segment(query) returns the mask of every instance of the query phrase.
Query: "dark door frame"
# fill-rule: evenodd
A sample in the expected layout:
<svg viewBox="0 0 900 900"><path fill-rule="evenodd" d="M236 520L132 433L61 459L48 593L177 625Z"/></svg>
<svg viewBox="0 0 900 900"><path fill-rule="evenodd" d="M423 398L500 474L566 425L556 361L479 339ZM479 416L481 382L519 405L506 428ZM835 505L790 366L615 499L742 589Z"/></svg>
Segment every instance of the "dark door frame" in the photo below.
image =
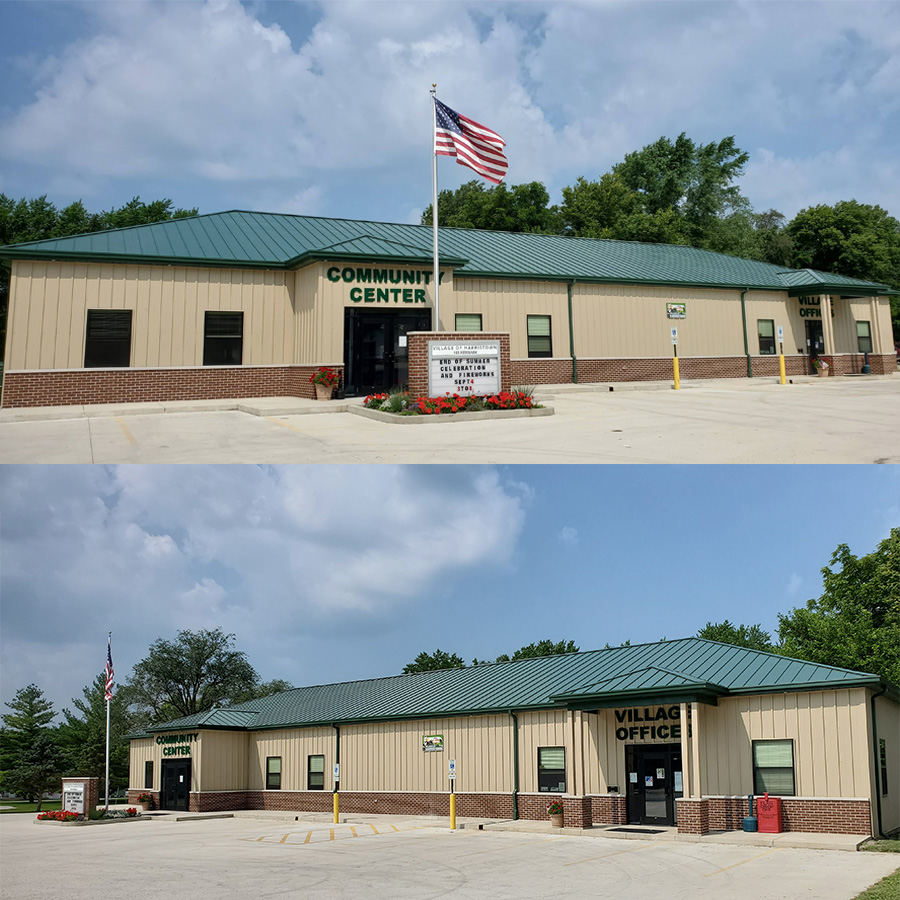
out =
<svg viewBox="0 0 900 900"><path fill-rule="evenodd" d="M192 772L191 757L163 760L161 764L159 804L159 809L168 809L182 811L189 811ZM178 775L183 775L183 779L178 781Z"/></svg>
<svg viewBox="0 0 900 900"><path fill-rule="evenodd" d="M628 824L674 826L677 822L676 799L682 795L682 791L676 789L675 772L682 772L681 745L677 744L642 744L626 745L626 791ZM647 777L653 780L652 789L663 788L666 816L647 816L646 811ZM662 768L665 774L662 780L657 778L656 768ZM636 780L632 780L632 774L636 775Z"/></svg>

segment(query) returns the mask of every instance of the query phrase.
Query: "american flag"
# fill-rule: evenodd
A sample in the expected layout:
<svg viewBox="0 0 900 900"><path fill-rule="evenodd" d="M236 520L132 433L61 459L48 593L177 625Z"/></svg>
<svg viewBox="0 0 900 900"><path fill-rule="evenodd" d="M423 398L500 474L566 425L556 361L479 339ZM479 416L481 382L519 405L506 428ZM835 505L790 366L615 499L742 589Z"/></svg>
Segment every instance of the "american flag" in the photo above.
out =
<svg viewBox="0 0 900 900"><path fill-rule="evenodd" d="M456 157L459 164L470 167L488 181L499 184L507 172L508 164L506 157L502 152L505 142L496 132L454 111L433 97L435 106L435 154Z"/></svg>
<svg viewBox="0 0 900 900"><path fill-rule="evenodd" d="M105 671L106 678L105 689L105 700L110 701L112 698L112 692L114 680L114 676L113 663L111 655L111 638L108 638L108 653Z"/></svg>

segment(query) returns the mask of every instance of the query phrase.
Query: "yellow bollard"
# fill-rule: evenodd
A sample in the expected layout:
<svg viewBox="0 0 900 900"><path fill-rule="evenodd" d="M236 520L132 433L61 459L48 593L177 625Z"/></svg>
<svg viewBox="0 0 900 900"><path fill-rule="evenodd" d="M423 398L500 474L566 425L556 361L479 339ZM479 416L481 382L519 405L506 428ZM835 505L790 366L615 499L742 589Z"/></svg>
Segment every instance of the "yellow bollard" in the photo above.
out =
<svg viewBox="0 0 900 900"><path fill-rule="evenodd" d="M674 390L680 390L680 382L679 365L679 361L677 355L673 359L674 383Z"/></svg>
<svg viewBox="0 0 900 900"><path fill-rule="evenodd" d="M451 830L456 830L456 800L455 793L450 793L450 826Z"/></svg>
<svg viewBox="0 0 900 900"><path fill-rule="evenodd" d="M780 383L782 385L786 385L786 380L785 363L783 353L779 357Z"/></svg>
<svg viewBox="0 0 900 900"><path fill-rule="evenodd" d="M333 820L334 824L339 824L339 797L338 792L334 792L333 797Z"/></svg>

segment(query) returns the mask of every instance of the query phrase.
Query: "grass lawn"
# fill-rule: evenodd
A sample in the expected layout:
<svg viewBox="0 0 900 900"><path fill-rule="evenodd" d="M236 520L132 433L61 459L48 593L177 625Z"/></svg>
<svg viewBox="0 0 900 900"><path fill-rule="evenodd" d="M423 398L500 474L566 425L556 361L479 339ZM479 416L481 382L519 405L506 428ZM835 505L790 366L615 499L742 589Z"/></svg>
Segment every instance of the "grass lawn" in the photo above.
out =
<svg viewBox="0 0 900 900"><path fill-rule="evenodd" d="M891 852L900 853L900 839L884 840L874 841L864 845L861 849L866 851L875 852Z"/></svg>
<svg viewBox="0 0 900 900"><path fill-rule="evenodd" d="M900 868L892 874L887 876L871 887L857 896L854 900L898 900L900 897Z"/></svg>
<svg viewBox="0 0 900 900"><path fill-rule="evenodd" d="M0 806L8 806L14 808L0 810L1 814L24 813L33 813L37 811L37 803L12 800L1 800ZM41 811L61 810L61 800L51 801L47 800L41 804Z"/></svg>

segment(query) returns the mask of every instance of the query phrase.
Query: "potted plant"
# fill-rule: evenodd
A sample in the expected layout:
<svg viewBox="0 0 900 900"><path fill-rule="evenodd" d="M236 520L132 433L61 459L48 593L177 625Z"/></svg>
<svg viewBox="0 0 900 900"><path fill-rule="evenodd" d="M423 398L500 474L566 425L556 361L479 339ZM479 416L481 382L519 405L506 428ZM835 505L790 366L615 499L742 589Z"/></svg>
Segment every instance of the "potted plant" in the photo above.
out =
<svg viewBox="0 0 900 900"><path fill-rule="evenodd" d="M822 358L813 358L812 364L818 376L827 376L829 373L829 365L826 359Z"/></svg>
<svg viewBox="0 0 900 900"><path fill-rule="evenodd" d="M550 821L552 827L563 827L564 811L563 803L557 800L549 802L547 809Z"/></svg>
<svg viewBox="0 0 900 900"><path fill-rule="evenodd" d="M149 811L152 807L153 802L153 798L152 794L146 792L139 795L138 800L141 806L142 810Z"/></svg>
<svg viewBox="0 0 900 900"><path fill-rule="evenodd" d="M330 400L335 387L339 380L339 375L335 370L327 367L322 366L310 377L310 382L315 385L316 395L316 400Z"/></svg>

